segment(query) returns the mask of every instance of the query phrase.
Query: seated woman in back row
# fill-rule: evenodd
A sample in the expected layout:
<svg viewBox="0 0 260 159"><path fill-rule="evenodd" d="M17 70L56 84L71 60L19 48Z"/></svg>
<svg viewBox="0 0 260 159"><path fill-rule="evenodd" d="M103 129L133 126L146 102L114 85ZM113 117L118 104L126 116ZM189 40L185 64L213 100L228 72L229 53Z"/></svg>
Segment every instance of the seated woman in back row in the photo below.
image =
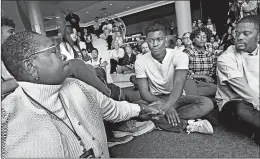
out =
<svg viewBox="0 0 260 159"><path fill-rule="evenodd" d="M214 80L216 69L216 59L214 53L206 49L206 43L210 36L211 31L209 29L205 28L198 28L191 33L190 38L190 39L193 43L192 47L187 47L183 52L188 54L189 58L189 77L194 80L196 81L197 89L197 93L198 95L211 97L215 96L216 90L217 88L215 83L216 81Z"/></svg>
<svg viewBox="0 0 260 159"><path fill-rule="evenodd" d="M133 50L131 46L127 45L126 47L125 45L125 53L123 57L124 58L119 59L118 65L120 65L116 68L118 69L118 73L124 73L128 72L129 73L133 73L134 71L134 64L136 60L136 54L134 50Z"/></svg>
<svg viewBox="0 0 260 159"><path fill-rule="evenodd" d="M80 39L78 38L77 31L75 28L71 28L70 26L65 26L62 38L62 43L61 41L60 47L61 53L67 57L66 61L67 60L74 59L82 59L83 55L79 45ZM90 57L88 57L88 60L90 60Z"/></svg>

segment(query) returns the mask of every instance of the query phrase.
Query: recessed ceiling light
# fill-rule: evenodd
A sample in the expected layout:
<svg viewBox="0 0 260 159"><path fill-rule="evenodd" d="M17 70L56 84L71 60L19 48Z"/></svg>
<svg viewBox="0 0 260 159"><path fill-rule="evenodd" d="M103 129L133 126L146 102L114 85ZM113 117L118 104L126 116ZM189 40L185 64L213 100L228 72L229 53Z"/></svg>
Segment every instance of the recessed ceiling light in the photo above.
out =
<svg viewBox="0 0 260 159"><path fill-rule="evenodd" d="M130 7L127 7L128 10Z"/></svg>
<svg viewBox="0 0 260 159"><path fill-rule="evenodd" d="M90 12L85 12L88 14Z"/></svg>
<svg viewBox="0 0 260 159"><path fill-rule="evenodd" d="M111 6L113 4L108 4Z"/></svg>

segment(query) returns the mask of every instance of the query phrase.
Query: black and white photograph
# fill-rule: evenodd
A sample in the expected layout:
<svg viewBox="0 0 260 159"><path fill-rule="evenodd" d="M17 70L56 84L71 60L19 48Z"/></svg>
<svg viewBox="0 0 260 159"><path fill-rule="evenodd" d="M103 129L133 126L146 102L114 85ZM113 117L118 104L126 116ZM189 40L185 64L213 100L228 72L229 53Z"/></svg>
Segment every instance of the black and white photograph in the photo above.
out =
<svg viewBox="0 0 260 159"><path fill-rule="evenodd" d="M125 1L49 0L1 0L1 158L260 158L260 105L259 86L260 20L260 0L221 0Z"/></svg>

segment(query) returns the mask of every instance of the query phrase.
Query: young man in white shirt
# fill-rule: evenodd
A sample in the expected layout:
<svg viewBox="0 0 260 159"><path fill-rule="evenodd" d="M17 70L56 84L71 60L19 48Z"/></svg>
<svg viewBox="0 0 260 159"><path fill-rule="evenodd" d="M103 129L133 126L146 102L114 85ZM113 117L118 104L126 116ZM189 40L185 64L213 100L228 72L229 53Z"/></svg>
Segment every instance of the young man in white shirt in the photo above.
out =
<svg viewBox="0 0 260 159"><path fill-rule="evenodd" d="M2 101L2 143L2 157L38 158L51 157L66 158L87 157L108 158L109 154L103 120L114 122L124 121L137 116L147 121L147 114L158 115L164 112L157 109L156 106L147 106L128 103L124 101L120 102L115 101L107 97L98 91L93 87L85 83L73 78L69 79L67 77L71 75L71 61L64 61L57 46L47 37L36 33L24 31L10 36L2 46L2 57L7 69L15 78L19 82L19 87ZM87 152L90 152L89 156Z"/></svg>
<svg viewBox="0 0 260 159"><path fill-rule="evenodd" d="M254 136L256 143L260 144L260 130L259 132L260 127L259 88L259 45L258 43L260 38L259 27L259 16L255 15L250 15L241 19L236 26L236 30L235 45L230 46L218 59L217 64L217 71L218 81L216 97L217 102L220 111L222 115L221 118L224 124L230 123L229 127L230 126L235 125L241 126L242 121L243 121L253 128Z"/></svg>
<svg viewBox="0 0 260 159"><path fill-rule="evenodd" d="M148 45L152 53L148 53L140 57L135 63L135 71L137 80L137 84L140 92L141 98L145 101L149 103L157 101L161 101L161 109L166 112L166 119L161 119L166 121L167 118L168 123L174 126L178 126L181 123L186 126L182 127L188 131L186 132L199 132L209 134L213 134L213 129L210 123L206 120L200 120L195 122L188 119L197 119L202 117L206 115L213 110L213 103L209 98L197 96L185 96L185 92L183 90L187 76L188 70L188 66L189 60L188 55L176 52L172 49L166 49L166 40L167 42L166 34L164 26L157 22L153 22L146 27L145 31L147 38Z"/></svg>

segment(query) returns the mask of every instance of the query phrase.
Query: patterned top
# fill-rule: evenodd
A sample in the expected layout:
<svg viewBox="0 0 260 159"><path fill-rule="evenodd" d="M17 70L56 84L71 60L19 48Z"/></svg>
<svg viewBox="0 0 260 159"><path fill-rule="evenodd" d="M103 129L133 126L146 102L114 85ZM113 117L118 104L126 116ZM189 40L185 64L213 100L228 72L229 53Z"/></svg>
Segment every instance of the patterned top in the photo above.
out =
<svg viewBox="0 0 260 159"><path fill-rule="evenodd" d="M211 77L215 74L216 66L216 57L214 54L215 51L211 52L207 50L204 52L199 52L192 46L193 47L186 48L183 52L188 54L189 56L189 71L191 74L195 74L206 75Z"/></svg>

